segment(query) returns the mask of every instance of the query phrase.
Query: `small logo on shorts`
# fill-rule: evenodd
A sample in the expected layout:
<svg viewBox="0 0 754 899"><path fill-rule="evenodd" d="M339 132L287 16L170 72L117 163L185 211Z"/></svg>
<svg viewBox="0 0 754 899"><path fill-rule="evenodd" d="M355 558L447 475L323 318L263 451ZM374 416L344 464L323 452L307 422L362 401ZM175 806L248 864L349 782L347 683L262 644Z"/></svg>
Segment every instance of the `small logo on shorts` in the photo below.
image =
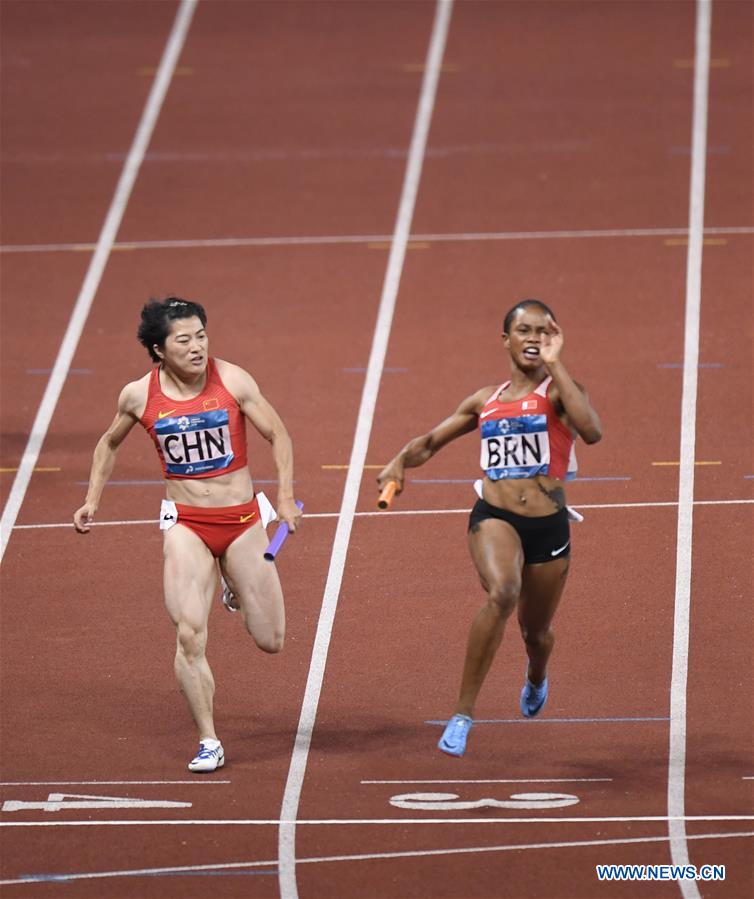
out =
<svg viewBox="0 0 754 899"><path fill-rule="evenodd" d="M245 523L252 519L253 518L255 513L252 513L248 515L241 515L240 518L240 523Z"/></svg>
<svg viewBox="0 0 754 899"><path fill-rule="evenodd" d="M566 544L559 548L553 551L551 551L551 556L554 557L558 555L567 549L570 543L570 539Z"/></svg>

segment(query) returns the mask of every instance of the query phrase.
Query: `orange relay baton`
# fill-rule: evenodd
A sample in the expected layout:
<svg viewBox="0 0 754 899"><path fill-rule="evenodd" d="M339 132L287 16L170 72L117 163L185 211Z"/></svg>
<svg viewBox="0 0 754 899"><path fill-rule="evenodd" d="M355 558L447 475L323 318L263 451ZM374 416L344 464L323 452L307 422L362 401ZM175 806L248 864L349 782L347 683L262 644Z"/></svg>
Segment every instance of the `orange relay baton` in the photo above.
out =
<svg viewBox="0 0 754 899"><path fill-rule="evenodd" d="M379 496L377 504L378 508L383 510L389 508L392 502L394 496L399 486L398 482L394 480L390 480L384 487Z"/></svg>

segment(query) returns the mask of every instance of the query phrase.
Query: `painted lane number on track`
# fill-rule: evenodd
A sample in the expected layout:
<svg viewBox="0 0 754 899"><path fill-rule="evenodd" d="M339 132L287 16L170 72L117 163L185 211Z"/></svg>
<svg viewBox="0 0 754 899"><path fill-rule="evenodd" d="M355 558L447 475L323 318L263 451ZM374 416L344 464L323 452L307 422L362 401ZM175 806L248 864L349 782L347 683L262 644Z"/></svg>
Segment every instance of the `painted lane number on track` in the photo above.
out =
<svg viewBox="0 0 754 899"><path fill-rule="evenodd" d="M549 809L565 807L579 803L579 798L575 795L560 793L520 793L512 794L509 799L482 798L477 800L462 800L456 793L422 793L397 794L390 799L390 805L404 809L437 811L435 810L454 811L475 809L488 807L521 810Z"/></svg>
<svg viewBox="0 0 754 899"><path fill-rule="evenodd" d="M7 812L34 810L54 812L85 809L94 810L161 808L190 808L193 803L158 800L151 800L120 797L59 793L49 793L46 801L35 802L31 801L9 800L5 801L2 806L2 811Z"/></svg>

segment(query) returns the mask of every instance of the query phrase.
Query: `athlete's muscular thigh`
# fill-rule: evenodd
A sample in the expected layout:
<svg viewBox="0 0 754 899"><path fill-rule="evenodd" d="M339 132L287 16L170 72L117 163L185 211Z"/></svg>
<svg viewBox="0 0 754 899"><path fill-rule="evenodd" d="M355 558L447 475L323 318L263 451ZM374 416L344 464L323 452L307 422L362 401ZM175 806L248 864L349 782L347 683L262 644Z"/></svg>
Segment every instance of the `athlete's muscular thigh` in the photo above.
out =
<svg viewBox="0 0 754 899"><path fill-rule="evenodd" d="M179 523L164 532L163 552L164 556L164 569L163 576L166 608L174 624L185 623L198 630L205 629L213 596L217 586L217 575L213 556L200 538L188 528Z"/></svg>
<svg viewBox="0 0 754 899"><path fill-rule="evenodd" d="M483 586L492 600L509 605L516 602L521 589L521 573L523 566L523 551L519 537L514 528L506 522L496 519L486 519L473 526L468 535L470 552Z"/></svg>
<svg viewBox="0 0 754 899"><path fill-rule="evenodd" d="M237 600L247 629L259 647L268 652L278 652L282 647L285 630L285 619L283 593L275 564L264 559L264 553L269 541L261 523L257 523L238 537L225 552L220 561L223 574Z"/></svg>
<svg viewBox="0 0 754 899"><path fill-rule="evenodd" d="M538 633L546 631L549 627L553 618L564 589L569 568L570 558L563 558L554 561L526 566L524 570L521 597L518 614L520 625L525 632Z"/></svg>

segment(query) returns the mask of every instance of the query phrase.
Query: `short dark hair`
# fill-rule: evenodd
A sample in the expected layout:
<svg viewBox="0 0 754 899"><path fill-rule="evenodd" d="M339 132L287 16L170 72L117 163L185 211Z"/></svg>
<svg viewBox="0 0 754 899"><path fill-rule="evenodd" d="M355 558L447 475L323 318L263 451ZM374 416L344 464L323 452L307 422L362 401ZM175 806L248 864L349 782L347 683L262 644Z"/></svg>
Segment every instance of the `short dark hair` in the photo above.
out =
<svg viewBox="0 0 754 899"><path fill-rule="evenodd" d="M508 334L513 320L517 313L531 306L535 306L539 308L556 322L556 318L552 310L543 302L537 299L531 298L520 301L509 310L505 316L503 324L503 334Z"/></svg>
<svg viewBox="0 0 754 899"><path fill-rule="evenodd" d="M170 332L170 323L174 320L196 316L200 319L202 326L206 327L207 317L203 306L198 303L172 296L161 300L152 299L141 309L141 320L137 334L139 342L146 348L154 362L159 362L160 358L154 351L154 345L162 348Z"/></svg>

